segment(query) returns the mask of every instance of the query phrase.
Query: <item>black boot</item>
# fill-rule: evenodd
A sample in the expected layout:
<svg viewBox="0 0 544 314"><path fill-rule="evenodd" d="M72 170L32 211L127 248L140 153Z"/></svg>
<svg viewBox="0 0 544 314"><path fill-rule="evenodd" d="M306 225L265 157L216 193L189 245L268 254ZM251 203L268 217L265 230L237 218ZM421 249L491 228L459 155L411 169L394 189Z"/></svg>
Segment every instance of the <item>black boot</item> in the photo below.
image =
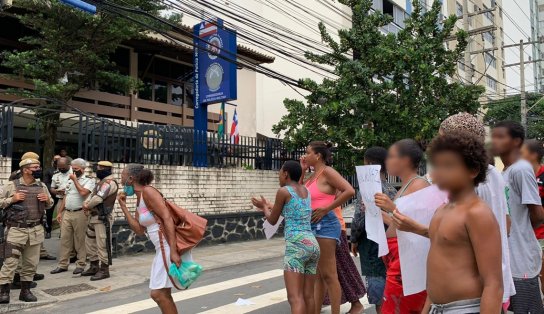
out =
<svg viewBox="0 0 544 314"><path fill-rule="evenodd" d="M90 264L89 268L81 273L81 276L94 276L99 270L99 261L91 261Z"/></svg>
<svg viewBox="0 0 544 314"><path fill-rule="evenodd" d="M19 281L11 284L11 288L12 290L16 290L21 289L21 282ZM37 283L34 281L32 281L30 285L30 289L35 288L37 287Z"/></svg>
<svg viewBox="0 0 544 314"><path fill-rule="evenodd" d="M3 284L5 285L0 285L0 304L6 304L10 303L10 284Z"/></svg>
<svg viewBox="0 0 544 314"><path fill-rule="evenodd" d="M101 263L100 268L100 269L95 275L90 278L91 281L95 281L105 279L110 277L109 272L109 265L107 264Z"/></svg>
<svg viewBox="0 0 544 314"><path fill-rule="evenodd" d="M37 300L36 296L34 296L30 290L30 281L21 281L21 291L19 296L19 300L21 301L28 302L37 302Z"/></svg>

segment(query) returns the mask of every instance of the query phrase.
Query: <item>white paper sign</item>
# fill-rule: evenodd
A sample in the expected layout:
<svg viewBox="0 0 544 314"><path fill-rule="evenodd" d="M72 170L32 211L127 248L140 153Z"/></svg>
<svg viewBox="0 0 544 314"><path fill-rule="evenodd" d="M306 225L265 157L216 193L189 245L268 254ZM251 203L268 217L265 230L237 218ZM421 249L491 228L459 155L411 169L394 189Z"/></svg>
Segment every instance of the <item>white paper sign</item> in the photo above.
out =
<svg viewBox="0 0 544 314"><path fill-rule="evenodd" d="M266 239L271 239L277 232L279 228L279 227L284 219L283 215L282 217L281 215L278 219L277 223L274 225L270 224L266 219L264 223L263 224L263 228L265 235Z"/></svg>
<svg viewBox="0 0 544 314"><path fill-rule="evenodd" d="M386 255L389 251L381 211L382 210L375 205L375 193L382 193L382 185L380 175L381 165L369 165L367 166L357 166L356 169L357 176L361 197L366 209L365 216L365 228L368 238L378 244L379 248L378 253L379 257Z"/></svg>
<svg viewBox="0 0 544 314"><path fill-rule="evenodd" d="M397 230L397 236L402 277L403 291L405 296L421 292L426 289L426 272L427 258L430 247L430 239L416 234ZM439 190L435 184L431 186L408 195L397 199L396 204L399 212L413 219L419 223L428 226L436 210L447 201L447 193Z"/></svg>

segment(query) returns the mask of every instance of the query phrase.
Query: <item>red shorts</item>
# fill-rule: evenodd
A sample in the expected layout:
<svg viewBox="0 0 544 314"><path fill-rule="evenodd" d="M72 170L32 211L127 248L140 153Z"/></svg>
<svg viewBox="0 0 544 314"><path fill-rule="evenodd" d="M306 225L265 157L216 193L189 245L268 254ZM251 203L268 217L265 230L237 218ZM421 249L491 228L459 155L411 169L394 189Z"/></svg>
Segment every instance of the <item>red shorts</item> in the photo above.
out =
<svg viewBox="0 0 544 314"><path fill-rule="evenodd" d="M420 314L423 309L427 296L426 290L419 293L407 296L404 296L403 293L402 284L394 283L388 279L386 282L384 293L384 301L382 305L382 313L387 314Z"/></svg>
<svg viewBox="0 0 544 314"><path fill-rule="evenodd" d="M383 259L387 269L387 274L384 295L384 301L382 305L382 313L387 314L418 314L422 311L426 301L427 295L426 291L419 292L419 293L407 296L405 297L403 293L401 272L400 269L400 260L398 252L398 247L397 238L388 238L389 254L384 257Z"/></svg>

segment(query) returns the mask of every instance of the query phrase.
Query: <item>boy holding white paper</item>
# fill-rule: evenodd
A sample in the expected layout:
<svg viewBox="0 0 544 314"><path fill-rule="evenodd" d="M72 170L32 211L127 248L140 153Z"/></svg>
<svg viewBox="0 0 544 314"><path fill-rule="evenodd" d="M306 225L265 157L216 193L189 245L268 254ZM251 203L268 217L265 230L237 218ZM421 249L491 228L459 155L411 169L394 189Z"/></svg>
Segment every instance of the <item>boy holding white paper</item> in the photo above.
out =
<svg viewBox="0 0 544 314"><path fill-rule="evenodd" d="M440 189L449 192L449 203L438 209L431 222L429 229L431 244L427 262L427 287L428 299L423 313L500 313L503 293L501 255L501 238L499 226L492 211L476 194L475 187L486 179L487 156L483 143L476 137L466 133L451 132L434 139L429 150L430 159L433 166L432 177Z"/></svg>

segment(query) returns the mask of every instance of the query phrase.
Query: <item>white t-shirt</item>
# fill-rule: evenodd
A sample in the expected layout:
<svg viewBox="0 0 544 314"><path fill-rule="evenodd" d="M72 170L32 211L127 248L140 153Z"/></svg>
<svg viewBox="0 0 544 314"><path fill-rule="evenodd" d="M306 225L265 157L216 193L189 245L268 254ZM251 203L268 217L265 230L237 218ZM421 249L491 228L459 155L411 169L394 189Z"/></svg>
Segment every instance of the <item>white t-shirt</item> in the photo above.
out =
<svg viewBox="0 0 544 314"><path fill-rule="evenodd" d="M533 169L527 161L523 160L519 160L506 169L503 173L503 177L508 187L507 194L508 203L512 222L509 241L511 266L512 274L514 278L532 278L539 276L542 265L542 250L534 233L530 219L530 214L527 205L541 205L541 200L538 191L538 187Z"/></svg>
<svg viewBox="0 0 544 314"><path fill-rule="evenodd" d="M486 181L477 186L476 191L479 197L486 202L493 212L500 228L502 249L502 269L504 290L503 299L504 302L508 301L509 297L515 295L515 289L511 271L509 245L508 241L506 215L508 214L508 205L506 195L506 184L502 176L496 168L490 165L489 164Z"/></svg>

